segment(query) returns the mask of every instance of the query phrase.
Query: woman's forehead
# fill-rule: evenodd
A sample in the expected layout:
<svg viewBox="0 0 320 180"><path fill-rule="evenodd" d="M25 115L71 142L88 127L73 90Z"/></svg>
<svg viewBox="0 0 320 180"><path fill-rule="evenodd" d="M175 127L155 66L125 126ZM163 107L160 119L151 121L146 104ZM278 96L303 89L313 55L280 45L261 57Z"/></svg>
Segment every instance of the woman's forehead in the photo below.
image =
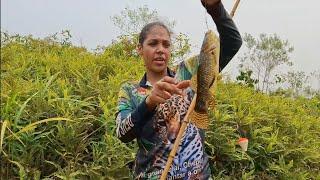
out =
<svg viewBox="0 0 320 180"><path fill-rule="evenodd" d="M158 38L170 40L170 37L168 32L166 28L165 30L165 28L161 26L156 25L154 26L148 31L146 39L147 37L147 39L152 38L150 39Z"/></svg>

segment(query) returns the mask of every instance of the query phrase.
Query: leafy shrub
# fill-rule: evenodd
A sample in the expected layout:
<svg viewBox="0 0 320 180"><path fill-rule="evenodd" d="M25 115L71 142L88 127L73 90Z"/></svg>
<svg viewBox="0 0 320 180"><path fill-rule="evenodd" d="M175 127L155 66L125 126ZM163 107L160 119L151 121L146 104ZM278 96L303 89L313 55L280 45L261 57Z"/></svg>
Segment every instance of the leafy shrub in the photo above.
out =
<svg viewBox="0 0 320 180"><path fill-rule="evenodd" d="M66 179L127 179L130 175L126 164L134 159L136 150L135 142L127 144L122 143L114 136L115 126L114 115L116 111L117 94L122 82L129 80L139 80L144 72L142 61L137 56L128 56L126 52L121 54L122 42L114 43L99 53L92 53L83 48L72 46L67 39L58 40L54 38L36 39L31 37L13 36L3 34L1 50L1 131L0 135L1 167L1 179L33 179L47 178ZM206 150L210 157L213 176L217 178L232 179L241 177L245 179L319 179L320 157L320 133L320 100L318 96L308 100L302 97L295 99L284 98L279 96L269 96L255 91L251 88L232 83L220 83L217 93L217 105L215 110L211 112L212 123L207 133ZM241 134L249 139L249 148L247 152L242 152L236 143Z"/></svg>

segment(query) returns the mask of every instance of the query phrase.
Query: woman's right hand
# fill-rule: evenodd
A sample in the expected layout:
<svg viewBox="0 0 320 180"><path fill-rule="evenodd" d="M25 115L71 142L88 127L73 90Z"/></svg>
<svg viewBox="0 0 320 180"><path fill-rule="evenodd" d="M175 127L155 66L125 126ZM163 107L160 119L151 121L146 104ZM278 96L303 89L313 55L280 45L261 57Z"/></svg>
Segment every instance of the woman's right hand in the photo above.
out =
<svg viewBox="0 0 320 180"><path fill-rule="evenodd" d="M182 95L184 89L190 86L190 80L185 80L178 83L176 81L174 78L167 76L165 76L165 77L153 85L153 88L150 94L146 99L147 108L151 111L155 109L155 108L158 104L163 103L173 95L175 94Z"/></svg>

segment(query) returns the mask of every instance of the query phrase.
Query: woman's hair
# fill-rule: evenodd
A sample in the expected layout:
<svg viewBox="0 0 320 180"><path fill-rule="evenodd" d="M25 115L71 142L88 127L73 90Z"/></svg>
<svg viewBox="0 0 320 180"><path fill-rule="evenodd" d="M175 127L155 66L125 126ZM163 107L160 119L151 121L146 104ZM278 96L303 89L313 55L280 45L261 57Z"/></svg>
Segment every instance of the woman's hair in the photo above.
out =
<svg viewBox="0 0 320 180"><path fill-rule="evenodd" d="M146 38L146 37L148 34L151 28L155 26L160 26L167 30L167 31L170 37L170 33L171 34L167 26L163 23L159 21L154 21L156 22L152 22L145 25L142 29L139 35L139 44L142 45Z"/></svg>

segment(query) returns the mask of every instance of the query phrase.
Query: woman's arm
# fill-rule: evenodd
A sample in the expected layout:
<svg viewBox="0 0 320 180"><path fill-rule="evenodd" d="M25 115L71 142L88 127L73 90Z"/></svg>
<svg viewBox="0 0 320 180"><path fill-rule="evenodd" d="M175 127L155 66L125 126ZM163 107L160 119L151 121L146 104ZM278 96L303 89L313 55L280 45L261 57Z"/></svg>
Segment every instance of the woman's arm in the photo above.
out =
<svg viewBox="0 0 320 180"><path fill-rule="evenodd" d="M220 43L219 72L230 62L233 57L239 50L242 44L242 40L239 32L235 24L226 10L220 0L202 0L202 5L206 8L208 13L210 14L216 25L219 33L220 39ZM191 78L197 71L199 65L199 61L198 56L194 56L180 63L177 68L176 75L177 80L187 80Z"/></svg>
<svg viewBox="0 0 320 180"><path fill-rule="evenodd" d="M151 119L154 114L154 111L157 105L164 102L168 99L174 94L182 95L182 90L190 86L190 81L184 81L176 83L174 78L167 76L160 81L159 81L153 85L153 88L147 98L141 97L136 97L133 92L135 87L132 85L127 83L122 86L119 93L118 111L116 115L116 132L117 136L121 141L125 142L129 142L138 137L139 137L145 124ZM142 101L141 98L145 98Z"/></svg>
<svg viewBox="0 0 320 180"><path fill-rule="evenodd" d="M153 112L149 111L146 104L145 99L136 107L135 108L132 102L136 100L137 102L137 99L134 100L135 97L133 97L132 93L131 93L133 89L128 84L124 84L121 88L119 92L119 95L118 110L116 114L116 134L119 139L123 142L129 142L133 140L137 137L138 137L142 129L142 128L148 119L150 119L153 114Z"/></svg>
<svg viewBox="0 0 320 180"><path fill-rule="evenodd" d="M203 6L207 9L207 11L211 16L217 27L220 37L220 71L227 65L240 48L242 44L242 40L239 32L235 24L232 19L228 13L225 9L223 5L220 1L212 5L206 4L203 0L202 2Z"/></svg>

